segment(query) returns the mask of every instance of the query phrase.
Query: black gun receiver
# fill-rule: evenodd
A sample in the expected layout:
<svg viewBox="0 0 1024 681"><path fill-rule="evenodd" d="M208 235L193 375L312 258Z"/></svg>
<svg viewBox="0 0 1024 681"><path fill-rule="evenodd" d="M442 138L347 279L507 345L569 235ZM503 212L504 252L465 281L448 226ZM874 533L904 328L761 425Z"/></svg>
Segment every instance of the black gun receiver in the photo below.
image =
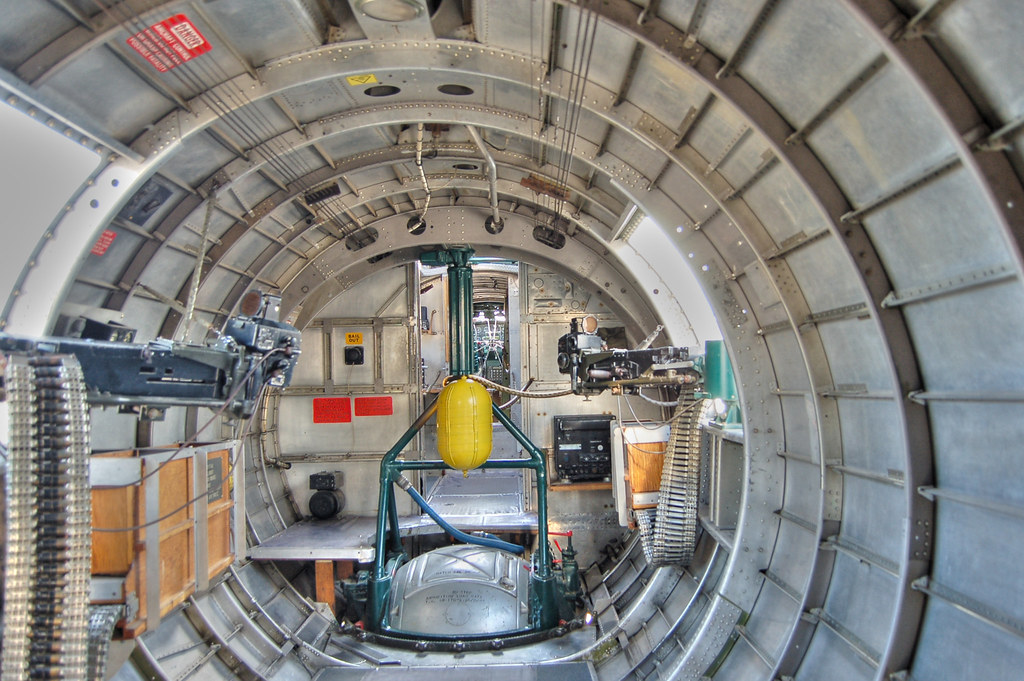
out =
<svg viewBox="0 0 1024 681"><path fill-rule="evenodd" d="M159 339L143 344L75 338L29 338L0 334L0 353L9 354L43 355L50 354L74 355L81 366L89 404L97 405L195 406L223 407L234 416L246 418L252 415L261 389L265 385L287 387L300 352L301 334L295 327L276 320L279 297L261 294L261 303L244 316L229 319L221 336L206 346Z"/></svg>
<svg viewBox="0 0 1024 681"><path fill-rule="evenodd" d="M571 319L571 332L559 338L557 363L560 373L569 374L573 392L577 394L597 394L607 389L631 393L642 387L693 384L700 382L701 376L690 359L688 348L681 346L670 346L629 350L625 349L607 349L597 333L598 324L595 316Z"/></svg>

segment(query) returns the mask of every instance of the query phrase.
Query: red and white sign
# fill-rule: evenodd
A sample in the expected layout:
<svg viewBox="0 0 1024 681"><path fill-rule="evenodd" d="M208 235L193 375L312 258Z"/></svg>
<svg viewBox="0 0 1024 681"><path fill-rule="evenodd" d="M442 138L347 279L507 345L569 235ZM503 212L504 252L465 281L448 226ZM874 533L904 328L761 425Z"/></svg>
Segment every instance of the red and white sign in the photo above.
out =
<svg viewBox="0 0 1024 681"><path fill-rule="evenodd" d="M351 410L351 402L349 397L325 397L321 398L314 398L313 403L313 424L334 423L348 423L352 421Z"/></svg>
<svg viewBox="0 0 1024 681"><path fill-rule="evenodd" d="M98 256L104 255L117 236L117 233L111 230L104 230L91 249L91 253Z"/></svg>
<svg viewBox="0 0 1024 681"><path fill-rule="evenodd" d="M127 44L136 51L160 72L165 72L211 50L212 46L184 14L178 14L155 24L127 39Z"/></svg>
<svg viewBox="0 0 1024 681"><path fill-rule="evenodd" d="M356 397L354 401L355 403L355 416L388 416L393 415L392 396L380 396L378 397Z"/></svg>

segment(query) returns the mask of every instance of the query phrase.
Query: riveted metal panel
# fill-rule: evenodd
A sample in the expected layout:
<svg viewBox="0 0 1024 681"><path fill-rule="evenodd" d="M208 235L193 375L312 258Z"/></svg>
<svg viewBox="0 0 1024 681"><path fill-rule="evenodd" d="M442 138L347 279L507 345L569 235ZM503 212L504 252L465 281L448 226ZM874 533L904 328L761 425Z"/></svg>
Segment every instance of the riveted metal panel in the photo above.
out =
<svg viewBox="0 0 1024 681"><path fill-rule="evenodd" d="M361 86L349 85L342 77L309 84L299 84L286 90L281 94L281 98L295 117L301 121L315 120L330 115L346 108L354 107L357 103L356 94L366 89L366 85Z"/></svg>
<svg viewBox="0 0 1024 681"><path fill-rule="evenodd" d="M846 473L843 477L843 522L841 530L841 538L884 558L897 566L900 562L907 539L907 531L905 518L908 492L904 488ZM880 475L887 475L883 470Z"/></svg>
<svg viewBox="0 0 1024 681"><path fill-rule="evenodd" d="M935 551L931 577L939 583L992 608L1011 614L1024 613L1024 596L1019 587L1019 564L1024 543L1024 530L1018 518L986 509L951 501L939 500L935 520L934 543Z"/></svg>
<svg viewBox="0 0 1024 681"><path fill-rule="evenodd" d="M809 379L794 331L791 328L771 333L765 333L764 337L772 358L772 365L776 376L780 380L785 380L785 384L772 387L784 390L804 390L810 388Z"/></svg>
<svg viewBox="0 0 1024 681"><path fill-rule="evenodd" d="M811 313L827 311L846 306L861 303L863 299L863 286L859 278L849 265L849 257L839 242L833 239L821 239L787 256L786 261L799 284ZM828 286L816 285L820 281L828 281Z"/></svg>
<svg viewBox="0 0 1024 681"><path fill-rule="evenodd" d="M989 679L1012 679L1020 675L1019 661L1024 657L1024 639L994 628L990 625L966 614L954 605L933 597L929 600L922 625L920 642L911 671L913 679L941 679L964 670L971 675Z"/></svg>
<svg viewBox="0 0 1024 681"><path fill-rule="evenodd" d="M1003 283L906 306L904 314L912 336L916 342L924 383L928 390L999 391L1019 392L1024 382L1024 364L1018 359L1024 355L1024 316L1010 312L1024 309L1024 290L1016 283ZM948 371L950 348L955 348L958 362L971 367L970 382L966 387L960 373Z"/></svg>
<svg viewBox="0 0 1024 681"><path fill-rule="evenodd" d="M1020 4L1001 2L997 0L975 0L965 5L949 6L928 29L941 37L935 44L941 55L957 55L947 62L969 90L999 121L1006 123L1018 118L1024 110L1024 75L1016 69L1006 69L1007 65L1019 51L1019 33L1024 24L1024 13Z"/></svg>
<svg viewBox="0 0 1024 681"><path fill-rule="evenodd" d="M835 388L855 391L864 390L875 392L893 391L890 370L883 341L877 334L877 328L867 319L846 319L818 325L818 331L829 360L829 366Z"/></svg>
<svg viewBox="0 0 1024 681"><path fill-rule="evenodd" d="M242 2L215 3L204 9L221 27L234 46L254 64L259 65L271 58L321 44L326 27L325 17L313 9L316 4L299 0L285 0L277 3L266 3L255 6Z"/></svg>
<svg viewBox="0 0 1024 681"><path fill-rule="evenodd" d="M282 399L279 411L278 430L282 455L290 458L318 454L341 454L345 453L382 455L392 444L380 433L396 433L395 439L415 419L415 414L411 414L404 395L393 395L394 414L390 416L354 417L350 423L316 424L312 420L314 396L290 396ZM344 384L336 384L340 389Z"/></svg>
<svg viewBox="0 0 1024 681"><path fill-rule="evenodd" d="M745 626L751 638L761 646L764 652L777 660L780 652L780 642L785 640L792 622L798 619L800 606L789 596L772 584L764 584L757 601ZM727 676L722 678L735 678Z"/></svg>
<svg viewBox="0 0 1024 681"><path fill-rule="evenodd" d="M185 675L188 670L202 666L204 675L209 674L208 678L231 678L225 675L218 676L214 665L210 659L215 651L211 651L210 645L205 643L185 616L183 610L176 610L163 617L158 630L146 632L140 640L145 649L159 662L161 670L167 677L174 678Z"/></svg>
<svg viewBox="0 0 1024 681"><path fill-rule="evenodd" d="M892 576L866 562L840 552L836 558L828 597L825 604L825 612L836 614L842 625L873 651L883 651L889 634L887 625L891 620L893 606L896 602L897 582Z"/></svg>
<svg viewBox="0 0 1024 681"><path fill-rule="evenodd" d="M140 295L136 295L128 298L122 309L125 319L131 320L131 326L137 329L136 342L146 342L156 337L168 309L164 303L153 301ZM164 292L177 291L180 283L173 287L169 285L165 287L151 286L154 290ZM183 271L188 271L189 264L182 264Z"/></svg>
<svg viewBox="0 0 1024 681"><path fill-rule="evenodd" d="M729 56L741 40L746 30L758 13L761 3L752 3L747 0L722 0L707 3L698 35L702 44L718 55Z"/></svg>
<svg viewBox="0 0 1024 681"><path fill-rule="evenodd" d="M533 54L537 59L547 54L547 48L550 43L551 25L551 9L549 5L530 2L504 2L500 3L481 3L473 8L472 17L476 40L491 46L507 49L524 54ZM575 18L571 21L575 27Z"/></svg>
<svg viewBox="0 0 1024 681"><path fill-rule="evenodd" d="M715 675L721 674L723 679L748 678L758 678L758 675L764 674L768 668L765 662L751 646L745 641L740 638L736 643ZM758 640L757 645L761 645Z"/></svg>
<svg viewBox="0 0 1024 681"><path fill-rule="evenodd" d="M82 279L100 281L113 284L117 282L120 274L132 260L140 246L144 241L144 237L114 226L109 227L116 235L113 242L102 255L91 254L87 258L77 276Z"/></svg>
<svg viewBox="0 0 1024 681"><path fill-rule="evenodd" d="M1024 508L1024 489L1016 475L1007 475L1007 470L1015 470L1020 464L1020 433L1019 424L1024 423L1024 405L1009 403L933 403L929 405L933 441L935 445L935 466L936 484L940 487L949 487L965 494ZM990 428L980 426L988 420L998 425Z"/></svg>
<svg viewBox="0 0 1024 681"><path fill-rule="evenodd" d="M915 89L906 75L889 67L878 74L810 135L807 141L822 159L855 208L898 188L949 158L954 150L931 107L916 96Z"/></svg>
<svg viewBox="0 0 1024 681"><path fill-rule="evenodd" d="M218 267L208 271L204 268L204 280L200 295L197 299L197 305L201 307L208 307L212 309L219 309L224 301L224 295L239 279L241 275L222 267Z"/></svg>
<svg viewBox="0 0 1024 681"><path fill-rule="evenodd" d="M619 60L606 60L599 57L606 50L613 50L616 54L630 55L635 41L623 32L605 22L596 22L593 14L584 13L581 24L579 10L571 6L563 6L562 30L559 38L557 66L568 70L573 67L580 73L586 68L587 52L584 48L592 46L593 52L590 61L588 80L616 93L629 64L629 57ZM596 23L596 34L593 29Z"/></svg>
<svg viewBox="0 0 1024 681"><path fill-rule="evenodd" d="M742 273L746 276L738 280L745 294L754 306L753 313L761 326L783 321L785 317L785 310L780 303L778 293L773 286L769 275L761 264L755 262L748 266Z"/></svg>
<svg viewBox="0 0 1024 681"><path fill-rule="evenodd" d="M965 170L958 169L866 217L864 224L876 247L896 290L930 286L949 278L1009 262L1004 237L994 228L993 217L986 205L986 200Z"/></svg>
<svg viewBox="0 0 1024 681"><path fill-rule="evenodd" d="M699 110L710 93L708 87L695 78L677 62L666 58L649 49L645 49L629 91L628 99L678 134L680 127L691 110Z"/></svg>
<svg viewBox="0 0 1024 681"><path fill-rule="evenodd" d="M802 663L795 677L799 681L820 681L823 677L833 681L868 681L875 678L875 669L856 654L851 647L834 633L819 623L808 647Z"/></svg>
<svg viewBox="0 0 1024 681"><path fill-rule="evenodd" d="M818 455L817 448L817 438L812 438L815 432L816 425L813 418L811 400L809 396L784 396L779 397L782 406L783 418L785 424L786 446L792 452L806 458L816 460Z"/></svg>
<svg viewBox="0 0 1024 681"><path fill-rule="evenodd" d="M730 150L725 158L719 162L716 169L729 184L736 190L744 187L767 163L771 162L774 156L763 137L752 132L742 136Z"/></svg>
<svg viewBox="0 0 1024 681"><path fill-rule="evenodd" d="M249 267L272 243L267 237L253 230L247 230L234 244L224 257L226 264L242 269Z"/></svg>
<svg viewBox="0 0 1024 681"><path fill-rule="evenodd" d="M810 565L797 557L809 555L818 550L819 538L813 533L793 523L776 519L774 522L778 523L777 541L771 557L770 571L791 587L797 595L802 596L809 577ZM787 466L787 474L794 466L813 468L810 464L788 461Z"/></svg>
<svg viewBox="0 0 1024 681"><path fill-rule="evenodd" d="M821 471L818 465L797 461L787 460L785 479L785 492L783 510L799 519L816 525L820 517L821 495Z"/></svg>
<svg viewBox="0 0 1024 681"><path fill-rule="evenodd" d="M291 386L324 386L324 350L323 341L324 335L321 327L308 327L302 331L301 346L302 352L293 370Z"/></svg>
<svg viewBox="0 0 1024 681"><path fill-rule="evenodd" d="M780 164L776 164L766 174L743 193L743 199L760 220L775 242L778 247L785 248L789 239L795 240L816 234L828 228L828 222L810 200L807 190L800 182L797 176Z"/></svg>
<svg viewBox="0 0 1024 681"><path fill-rule="evenodd" d="M843 444L843 461L845 465L885 475L903 476L906 461L904 436L900 423L892 416L893 404L885 400L853 399L839 399L838 405Z"/></svg>
<svg viewBox="0 0 1024 681"><path fill-rule="evenodd" d="M251 217L252 211L259 203L279 190L278 186L259 173L252 173L232 184L231 189L226 198L223 194L221 199L224 203L226 208L236 214ZM268 171L277 175L282 174L270 164ZM292 178L286 176L280 179L286 182ZM321 166L323 162L321 158Z"/></svg>
<svg viewBox="0 0 1024 681"><path fill-rule="evenodd" d="M866 47L869 43L868 35L838 3L815 0L789 0L779 3L764 26L758 39L752 44L740 70L753 86L769 99L795 128L801 126L818 113L822 106L855 77L876 55Z"/></svg>
<svg viewBox="0 0 1024 681"><path fill-rule="evenodd" d="M729 220L725 213L719 213L703 226L702 230L715 245L718 251L732 266L739 270L747 268L755 259L755 254L743 233L737 229L735 224Z"/></svg>
<svg viewBox="0 0 1024 681"><path fill-rule="evenodd" d="M710 174L708 168L712 170L726 157L733 145L737 144L743 137L753 135L748 124L744 120L741 114L728 104L717 98L709 108L708 112L692 130L688 139L689 143L704 160L704 168L698 168L698 172Z"/></svg>
<svg viewBox="0 0 1024 681"><path fill-rule="evenodd" d="M45 92L55 92L72 100L93 118L104 122L104 128L121 141L130 141L150 123L175 109L175 104L147 85L110 51L104 49L87 52L53 75L40 89ZM152 68L140 62L140 68Z"/></svg>
<svg viewBox="0 0 1024 681"><path fill-rule="evenodd" d="M231 150L220 144L210 135L198 135L185 140L182 147L182 153L176 154L169 158L164 167L167 173L192 186L198 185L235 157Z"/></svg>
<svg viewBox="0 0 1024 681"><path fill-rule="evenodd" d="M76 22L55 5L47 3L5 2L4 13L5 20L0 28L0 43L5 47L0 53L0 62L6 70L14 71L23 61L35 54L41 45L46 44L64 34L76 26Z"/></svg>

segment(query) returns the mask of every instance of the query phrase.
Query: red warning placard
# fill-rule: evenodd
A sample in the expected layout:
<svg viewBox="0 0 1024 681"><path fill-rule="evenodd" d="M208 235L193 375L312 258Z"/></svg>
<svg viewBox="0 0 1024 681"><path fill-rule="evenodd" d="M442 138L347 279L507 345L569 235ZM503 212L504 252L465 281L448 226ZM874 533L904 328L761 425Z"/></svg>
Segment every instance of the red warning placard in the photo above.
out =
<svg viewBox="0 0 1024 681"><path fill-rule="evenodd" d="M155 24L127 39L127 44L136 51L160 72L165 72L211 50L212 46L184 14L178 14Z"/></svg>
<svg viewBox="0 0 1024 681"><path fill-rule="evenodd" d="M326 397L322 398L314 398L313 403L313 423L317 424L330 423L349 423L352 419L350 398L346 397Z"/></svg>
<svg viewBox="0 0 1024 681"><path fill-rule="evenodd" d="M392 396L380 396L378 397L359 397L355 398L355 416L389 416L393 414Z"/></svg>
<svg viewBox="0 0 1024 681"><path fill-rule="evenodd" d="M111 230L104 230L93 246L90 252L95 255L99 256L104 255L117 236L117 233Z"/></svg>

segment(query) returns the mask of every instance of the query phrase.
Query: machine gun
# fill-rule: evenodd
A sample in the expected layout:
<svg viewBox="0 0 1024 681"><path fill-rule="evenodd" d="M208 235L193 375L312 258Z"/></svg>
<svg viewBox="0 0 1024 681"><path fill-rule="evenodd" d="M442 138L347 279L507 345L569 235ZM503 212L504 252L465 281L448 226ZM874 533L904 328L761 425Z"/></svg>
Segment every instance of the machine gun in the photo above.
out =
<svg viewBox="0 0 1024 681"><path fill-rule="evenodd" d="M300 332L290 325L277 320L280 297L253 292L242 310L249 313L229 319L221 336L210 345L204 346L159 339L143 344L76 338L29 338L0 334L0 353L35 356L56 355L75 355L81 365L88 402L93 405L197 406L224 407L231 415L247 418L253 413L259 393L264 385L287 387L300 352Z"/></svg>
<svg viewBox="0 0 1024 681"><path fill-rule="evenodd" d="M573 393L581 395L597 394L607 389L631 393L641 387L656 386L679 386L699 383L703 377L689 357L688 348L680 346L634 349L608 349L597 333L598 322L595 316L571 319L571 332L559 338L557 362L560 373L569 374Z"/></svg>
<svg viewBox="0 0 1024 681"><path fill-rule="evenodd" d="M112 334L126 342L86 338L26 338L0 334L4 395L9 416L9 441L5 452L8 498L4 613L4 678L51 678L56 670L86 670L88 644L95 659L102 659L106 639L90 630L90 570L92 552L89 421L89 405L210 406L247 419L253 413L264 385L287 386L300 351L300 331L278 320L279 297L252 292L242 303L243 316L228 320L223 333L211 345L203 346L158 339L147 344L128 343L123 327ZM96 612L111 628L123 612L117 605Z"/></svg>

